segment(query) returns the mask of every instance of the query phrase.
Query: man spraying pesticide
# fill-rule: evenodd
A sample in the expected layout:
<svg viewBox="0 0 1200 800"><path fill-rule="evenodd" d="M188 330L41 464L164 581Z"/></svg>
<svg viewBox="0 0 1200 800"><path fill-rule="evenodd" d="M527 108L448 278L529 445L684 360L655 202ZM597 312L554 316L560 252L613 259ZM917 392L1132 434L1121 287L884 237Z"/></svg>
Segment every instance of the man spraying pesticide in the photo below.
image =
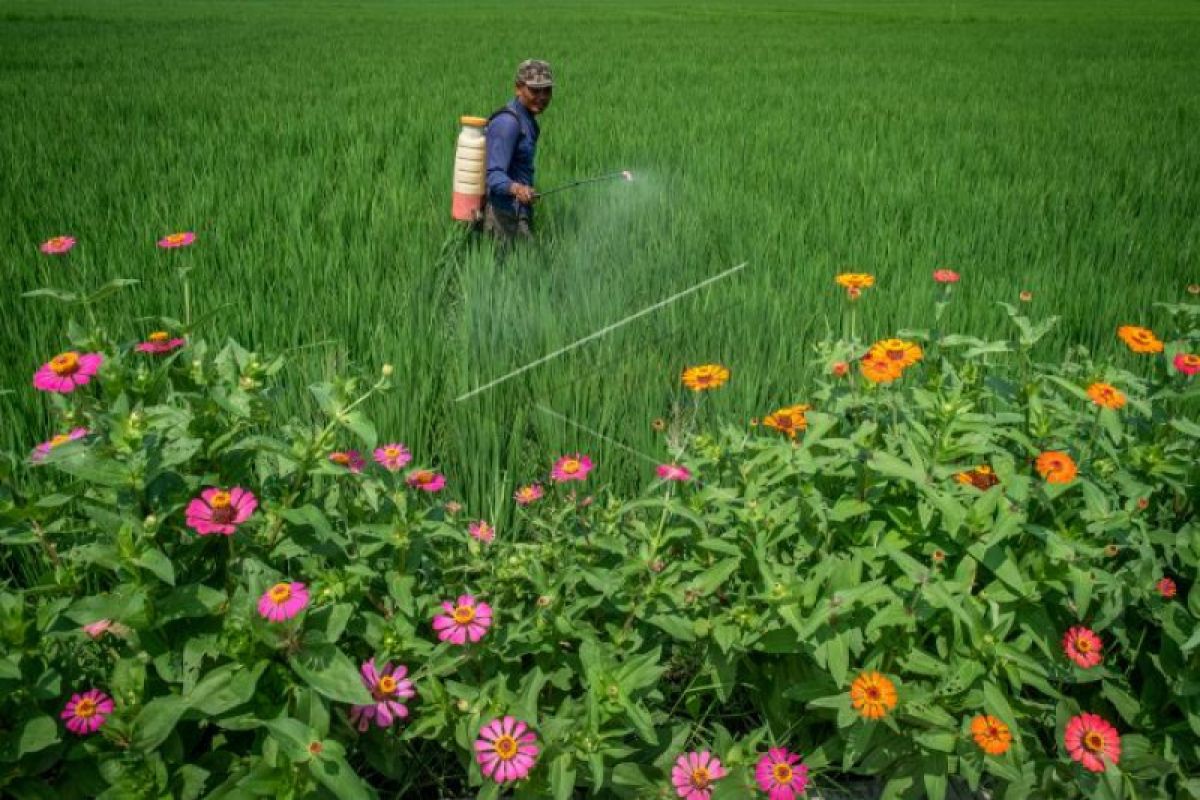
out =
<svg viewBox="0 0 1200 800"><path fill-rule="evenodd" d="M515 98L488 118L463 117L455 164L453 218L482 226L485 232L504 242L532 239L533 206L540 198L569 188L617 178L632 180L632 174L625 171L575 181L540 193L534 187L535 159L541 129L536 119L551 103L554 82L550 66L546 61L531 59L519 64L514 82Z"/></svg>

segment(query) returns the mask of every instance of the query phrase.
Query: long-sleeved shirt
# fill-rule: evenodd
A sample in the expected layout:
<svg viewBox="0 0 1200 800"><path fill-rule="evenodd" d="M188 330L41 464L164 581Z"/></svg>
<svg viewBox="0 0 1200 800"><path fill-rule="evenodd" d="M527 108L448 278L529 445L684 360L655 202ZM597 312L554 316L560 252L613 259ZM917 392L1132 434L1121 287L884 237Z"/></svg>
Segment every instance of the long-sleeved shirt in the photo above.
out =
<svg viewBox="0 0 1200 800"><path fill-rule="evenodd" d="M498 210L520 216L532 217L532 208L519 203L510 193L511 184L515 182L530 186L534 186L534 162L540 129L532 114L520 103L519 99L515 98L506 105L511 112L501 111L492 118L486 130L487 176L488 203Z"/></svg>

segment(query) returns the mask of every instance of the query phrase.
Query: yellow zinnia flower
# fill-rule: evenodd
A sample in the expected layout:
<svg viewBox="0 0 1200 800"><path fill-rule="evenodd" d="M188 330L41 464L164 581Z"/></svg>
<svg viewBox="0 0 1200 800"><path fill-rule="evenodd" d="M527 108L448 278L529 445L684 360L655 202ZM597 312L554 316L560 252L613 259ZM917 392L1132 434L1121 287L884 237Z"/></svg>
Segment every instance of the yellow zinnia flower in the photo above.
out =
<svg viewBox="0 0 1200 800"><path fill-rule="evenodd" d="M730 377L730 371L723 366L716 364L707 364L685 369L682 375L682 381L685 386L694 391L710 390L721 387Z"/></svg>
<svg viewBox="0 0 1200 800"><path fill-rule="evenodd" d="M787 434L790 438L795 439L798 431L804 431L807 427L805 412L811 408L807 405L800 404L779 409L765 417L762 424L766 426Z"/></svg>
<svg viewBox="0 0 1200 800"><path fill-rule="evenodd" d="M879 341L872 346L870 352L879 357L888 359L899 364L902 369L917 363L923 356L922 348L915 343L892 338Z"/></svg>
<svg viewBox="0 0 1200 800"><path fill-rule="evenodd" d="M1163 351L1163 344L1151 330L1137 326L1126 325L1118 327L1118 335L1134 353L1144 354L1159 353Z"/></svg>
<svg viewBox="0 0 1200 800"><path fill-rule="evenodd" d="M1114 387L1106 383L1098 382L1088 387L1087 394L1096 404L1102 407L1115 410L1125 406L1126 400L1124 394Z"/></svg>
<svg viewBox="0 0 1200 800"><path fill-rule="evenodd" d="M844 273L835 276L835 282L848 290L853 289L859 290L873 286L875 278L872 275L864 273Z"/></svg>

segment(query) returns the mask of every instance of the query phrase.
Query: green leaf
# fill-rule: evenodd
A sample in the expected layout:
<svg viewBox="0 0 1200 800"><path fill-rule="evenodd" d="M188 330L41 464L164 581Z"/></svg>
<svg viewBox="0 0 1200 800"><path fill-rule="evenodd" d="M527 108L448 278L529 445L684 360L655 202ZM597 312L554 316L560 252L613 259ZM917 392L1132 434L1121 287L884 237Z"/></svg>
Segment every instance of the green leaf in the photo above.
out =
<svg viewBox="0 0 1200 800"><path fill-rule="evenodd" d="M1106 680L1102 682L1102 694L1113 706L1124 720L1132 726L1136 726L1141 706L1135 698L1110 681Z"/></svg>
<svg viewBox="0 0 1200 800"><path fill-rule="evenodd" d="M132 746L144 752L151 752L165 741L188 706L184 698L178 695L167 695L156 698L145 705L134 722L133 729Z"/></svg>
<svg viewBox="0 0 1200 800"><path fill-rule="evenodd" d="M573 794L576 774L573 764L573 759L570 753L563 753L554 759L550 767L550 785L552 797L556 800L570 800ZM614 784L616 781L616 776L614 771Z"/></svg>
<svg viewBox="0 0 1200 800"><path fill-rule="evenodd" d="M681 615L673 615L664 614L647 617L645 621L663 630L674 639L683 642L694 642L696 638L691 622Z"/></svg>
<svg viewBox="0 0 1200 800"><path fill-rule="evenodd" d="M313 758L308 748L312 742L320 740L316 732L303 723L295 719L286 717L279 717L274 719L264 720L261 724L268 729L272 738L278 743L281 754L294 763L304 762Z"/></svg>
<svg viewBox="0 0 1200 800"><path fill-rule="evenodd" d="M25 721L17 738L16 753L18 758L28 753L38 752L54 744L60 740L60 728L53 718L48 715L43 714L29 719Z"/></svg>
<svg viewBox="0 0 1200 800"><path fill-rule="evenodd" d="M333 794L339 800L370 800L376 796L342 757L323 752L320 756L309 762L309 768L314 778Z"/></svg>
<svg viewBox="0 0 1200 800"><path fill-rule="evenodd" d="M714 591L719 587L731 576L737 571L740 565L740 557L724 559L695 577L692 582L693 589L702 594L707 594Z"/></svg>
<svg viewBox="0 0 1200 800"><path fill-rule="evenodd" d="M149 549L140 555L136 563L150 571L165 583L175 586L175 574L172 562L160 551L156 549Z"/></svg>
<svg viewBox="0 0 1200 800"><path fill-rule="evenodd" d="M289 659L289 663L300 678L319 693L332 700L359 705L369 705L373 701L364 686L358 668L338 648L328 644L318 644L306 648Z"/></svg>
<svg viewBox="0 0 1200 800"><path fill-rule="evenodd" d="M849 667L849 633L842 632L827 642L827 654L828 668L832 678L839 687L846 685L846 678Z"/></svg>
<svg viewBox="0 0 1200 800"><path fill-rule="evenodd" d="M883 475L891 477L895 477L912 482L918 485L924 485L928 479L923 469L918 466L905 461L890 453L883 451L876 451L868 462L868 466Z"/></svg>
<svg viewBox="0 0 1200 800"><path fill-rule="evenodd" d="M177 588L161 601L158 608L158 623L164 623L179 619L203 617L217 613L227 599L225 592L202 584L191 584Z"/></svg>
<svg viewBox="0 0 1200 800"><path fill-rule="evenodd" d="M113 487L124 487L133 485L132 475L128 466L112 459L97 455L93 450L85 448L70 448L64 447L52 450L42 463L56 468L68 474L94 484Z"/></svg>
<svg viewBox="0 0 1200 800"><path fill-rule="evenodd" d="M218 716L247 703L253 698L258 680L269 664L267 660L261 660L249 669L239 663L227 664L209 671L202 680L198 682L186 696L190 707L208 716Z"/></svg>
<svg viewBox="0 0 1200 800"><path fill-rule="evenodd" d="M374 449L377 443L378 437L375 427L360 411L353 411L338 418L340 422L362 441L367 449Z"/></svg>

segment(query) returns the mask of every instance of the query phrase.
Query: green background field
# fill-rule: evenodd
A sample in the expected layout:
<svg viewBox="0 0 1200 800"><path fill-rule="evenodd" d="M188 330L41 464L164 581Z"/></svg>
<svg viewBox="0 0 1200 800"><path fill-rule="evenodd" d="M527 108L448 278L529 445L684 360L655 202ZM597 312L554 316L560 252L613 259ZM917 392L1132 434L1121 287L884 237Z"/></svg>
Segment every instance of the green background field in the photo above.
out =
<svg viewBox="0 0 1200 800"><path fill-rule="evenodd" d="M1049 358L1072 343L1117 354L1116 325L1162 323L1154 302L1176 301L1200 276L1200 3L1172 2L525 3L239 2L0 2L0 258L7 286L0 318L2 445L23 452L51 432L46 402L28 386L35 367L66 346L63 313L50 301L19 296L39 286L94 287L116 276L143 281L97 312L108 329L130 343L157 327L156 315L183 315L177 265L190 265L195 313L217 312L199 333L269 352L295 348L284 411L307 411L305 384L337 371L397 365L398 389L370 408L384 437L409 442L421 462L445 468L453 494L496 514L515 484L544 474L555 454L581 448L599 461L598 481L627 486L650 479L652 464L535 410L538 402L657 459L666 450L649 426L679 397L678 372L687 364L718 360L734 370L730 386L708 399L708 412L741 420L805 398L818 337L840 329L845 302L831 281L839 270L872 271L879 283L861 302L859 333L876 338L927 325L933 308L932 269L949 266L963 273L947 328L986 337L1006 330L999 302L1030 289L1034 315L1060 314L1064 322L1041 354ZM551 60L558 78L555 101L543 119L539 185L628 167L640 180L567 192L541 205L542 249L497 265L486 248L471 248L448 265L437 258L448 236L451 164L459 114L487 114L507 99L516 62L531 55ZM741 261L749 265L736 276L461 404L454 397ZM65 260L40 255L37 244L62 233L81 241ZM200 240L186 251L159 251L157 237L194 229Z"/></svg>

